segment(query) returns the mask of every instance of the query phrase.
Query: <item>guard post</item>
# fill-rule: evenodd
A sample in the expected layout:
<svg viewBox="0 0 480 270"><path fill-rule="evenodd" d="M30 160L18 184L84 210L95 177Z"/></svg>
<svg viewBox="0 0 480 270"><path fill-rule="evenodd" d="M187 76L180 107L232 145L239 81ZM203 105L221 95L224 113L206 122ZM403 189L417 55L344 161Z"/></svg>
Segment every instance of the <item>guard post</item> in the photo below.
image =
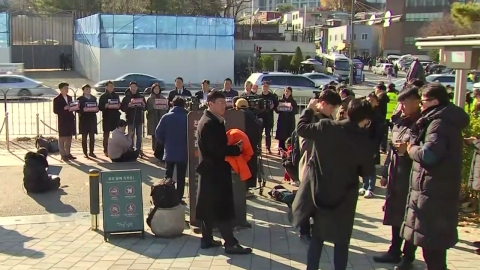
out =
<svg viewBox="0 0 480 270"><path fill-rule="evenodd" d="M100 213L100 191L99 186L100 174L99 170L95 169L90 169L89 172L89 186L90 191L89 193L90 199L90 203L91 225L91 230L98 230L99 225L98 224L98 216Z"/></svg>

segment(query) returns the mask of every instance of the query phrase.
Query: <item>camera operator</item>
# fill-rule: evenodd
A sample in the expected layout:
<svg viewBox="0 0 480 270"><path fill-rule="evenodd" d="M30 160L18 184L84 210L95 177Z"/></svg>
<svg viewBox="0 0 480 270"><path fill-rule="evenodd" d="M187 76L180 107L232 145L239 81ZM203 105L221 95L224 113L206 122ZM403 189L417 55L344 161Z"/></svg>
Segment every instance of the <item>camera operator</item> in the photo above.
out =
<svg viewBox="0 0 480 270"><path fill-rule="evenodd" d="M262 92L258 96L264 99L265 108L260 112L258 114L258 118L262 119L263 123L263 130L265 133L265 137L266 147L269 154L271 154L271 135L274 124L274 111L278 105L278 100L277 96L270 91L270 82L266 81L262 81Z"/></svg>
<svg viewBox="0 0 480 270"><path fill-rule="evenodd" d="M254 149L254 154L248 162L248 166L251 172L252 177L246 181L246 187L247 197L253 196L253 192L250 191L250 188L255 188L258 169L258 156L260 147L261 137L261 131L262 125L253 112L249 108L249 104L247 100L243 98L238 98L235 102L235 109L244 112L245 118L245 132L249 139L251 144Z"/></svg>

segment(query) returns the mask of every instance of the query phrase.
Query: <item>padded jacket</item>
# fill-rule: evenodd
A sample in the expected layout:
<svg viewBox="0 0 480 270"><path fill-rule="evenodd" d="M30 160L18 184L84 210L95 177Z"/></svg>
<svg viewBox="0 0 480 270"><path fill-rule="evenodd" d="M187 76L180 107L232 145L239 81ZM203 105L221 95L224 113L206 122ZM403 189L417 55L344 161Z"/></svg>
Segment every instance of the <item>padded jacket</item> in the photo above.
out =
<svg viewBox="0 0 480 270"><path fill-rule="evenodd" d="M231 129L226 132L228 140L228 145L233 145L242 140L242 145L241 154L238 156L227 156L225 159L230 165L235 173L239 174L241 180L245 181L251 178L252 175L247 163L252 157L254 153L252 146L248 137L244 132L239 129Z"/></svg>

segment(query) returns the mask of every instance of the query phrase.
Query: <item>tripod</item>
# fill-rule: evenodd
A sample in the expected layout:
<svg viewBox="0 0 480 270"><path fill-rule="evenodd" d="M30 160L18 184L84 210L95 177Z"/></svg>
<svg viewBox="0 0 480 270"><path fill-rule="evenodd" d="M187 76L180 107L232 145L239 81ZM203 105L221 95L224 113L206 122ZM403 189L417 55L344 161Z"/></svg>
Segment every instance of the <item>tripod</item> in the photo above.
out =
<svg viewBox="0 0 480 270"><path fill-rule="evenodd" d="M259 195L263 195L263 190L266 184L266 180L264 176L265 174L264 175L263 161L261 149L258 149L258 154L259 152L257 163L257 181L259 185L258 189L259 191Z"/></svg>

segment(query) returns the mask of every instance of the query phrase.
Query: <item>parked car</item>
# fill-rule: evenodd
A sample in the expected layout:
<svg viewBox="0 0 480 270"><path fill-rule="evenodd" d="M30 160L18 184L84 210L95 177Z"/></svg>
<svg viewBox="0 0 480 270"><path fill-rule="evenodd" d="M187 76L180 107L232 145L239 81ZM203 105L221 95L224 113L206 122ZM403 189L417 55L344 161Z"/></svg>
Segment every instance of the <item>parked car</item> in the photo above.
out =
<svg viewBox="0 0 480 270"><path fill-rule="evenodd" d="M315 84L320 86L328 84L333 81L337 83L338 83L338 77L336 77L329 75L321 73L304 73L302 75L310 79L315 82Z"/></svg>
<svg viewBox="0 0 480 270"><path fill-rule="evenodd" d="M261 93L262 82L266 81L270 82L270 87L271 91L279 97L281 97L286 86L292 87L293 92L293 96L299 105L305 105L308 103L309 99L315 96L313 91L319 91L318 87L321 85L316 85L316 83L312 80L307 77L301 75L281 72L267 72L263 73L254 73L249 76L246 80L252 82L258 89L258 93Z"/></svg>
<svg viewBox="0 0 480 270"><path fill-rule="evenodd" d="M426 77L426 81L429 82L439 82L443 85L445 86L449 85L454 88L455 82L455 75L453 74L433 74ZM469 78L467 78L467 81L466 86L467 90L472 90L474 87L474 82Z"/></svg>
<svg viewBox="0 0 480 270"><path fill-rule="evenodd" d="M441 72L447 68L445 65L437 64L432 64L434 65L429 65L428 68L428 74L438 74L443 73Z"/></svg>
<svg viewBox="0 0 480 270"><path fill-rule="evenodd" d="M161 88L164 88L165 84L163 79L159 79L147 74L137 73L128 73L110 81L114 82L115 92L120 93L124 93L129 86L129 82L136 82L140 93L142 93L147 87L151 87L154 83L158 83ZM103 80L94 85L97 92L105 92L105 83L109 80Z"/></svg>
<svg viewBox="0 0 480 270"><path fill-rule="evenodd" d="M43 85L43 83L32 79L22 75L7 74L5 75L0 75L0 90L4 91L7 96L29 97L31 96L54 95L58 95L58 92L51 88L47 86ZM0 95L5 94L0 91Z"/></svg>
<svg viewBox="0 0 480 270"><path fill-rule="evenodd" d="M388 68L392 67L393 65L389 63L378 63L377 65L372 68L373 73L375 74L386 75L388 70Z"/></svg>

